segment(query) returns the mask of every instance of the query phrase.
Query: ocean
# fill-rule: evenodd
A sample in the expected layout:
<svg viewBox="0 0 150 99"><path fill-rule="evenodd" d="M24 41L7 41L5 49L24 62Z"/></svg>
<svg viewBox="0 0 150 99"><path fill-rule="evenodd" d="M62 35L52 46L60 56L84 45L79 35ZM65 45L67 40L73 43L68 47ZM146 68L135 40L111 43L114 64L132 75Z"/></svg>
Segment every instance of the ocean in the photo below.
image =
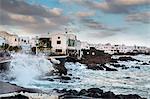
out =
<svg viewBox="0 0 150 99"><path fill-rule="evenodd" d="M40 89L44 91L50 91L53 89L74 89L78 90L92 88L99 88L104 90L105 91L111 91L115 93L116 94L137 94L141 96L141 97L150 98L150 65L142 63L149 63L150 59L150 55L142 55L130 56L138 60L142 61L143 62L132 61L128 61L122 62L124 61L120 61L116 64L126 65L125 66L130 68L126 69L122 69L121 67L117 68L112 65L108 64L106 64L106 66L114 68L116 68L118 71L93 70L87 69L86 70L86 65L78 63L66 62L65 65L68 70L69 77L71 77L71 80L65 81L59 80L61 79L55 79L59 76L55 75L51 76L46 74L51 71L55 71L53 67L53 64L49 61L43 56L36 56L24 54L12 54L13 58L10 65L10 70L4 73L0 73L0 80L2 81L6 81L23 87L32 88L36 88ZM50 81L46 79L54 79L54 80L55 81ZM113 56L113 58L117 58L121 56Z"/></svg>

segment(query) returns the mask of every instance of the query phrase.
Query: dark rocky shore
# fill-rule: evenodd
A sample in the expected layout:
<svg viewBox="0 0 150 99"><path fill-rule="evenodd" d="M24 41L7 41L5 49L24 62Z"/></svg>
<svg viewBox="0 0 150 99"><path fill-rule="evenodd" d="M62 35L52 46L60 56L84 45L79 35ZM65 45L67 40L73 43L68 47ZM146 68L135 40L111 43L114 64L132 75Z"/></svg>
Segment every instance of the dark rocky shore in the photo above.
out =
<svg viewBox="0 0 150 99"><path fill-rule="evenodd" d="M64 89L63 90L53 89L57 94L58 92L58 96L59 98L57 99L145 99L147 98L143 98L138 95L134 94L124 95L121 94L117 95L110 91L106 92L105 92L102 90L98 88L92 88L88 89L83 89L79 91L74 90L70 90ZM44 93L40 90L36 89L32 89L20 87L16 85L5 82L0 81L0 95L3 94L11 93L16 92L18 92L18 94L14 96L2 97L0 98L3 99L29 99L29 97L19 94L21 92L38 93Z"/></svg>
<svg viewBox="0 0 150 99"><path fill-rule="evenodd" d="M4 82L0 81L0 94L3 94L17 92L23 92L36 93L40 93L43 91L36 89L31 88L33 89L30 88L25 88L18 86L14 84L10 84L9 82Z"/></svg>
<svg viewBox="0 0 150 99"><path fill-rule="evenodd" d="M61 99L145 99L147 98L143 98L138 95L134 94L124 95L121 94L117 95L110 91L106 92L105 92L102 90L98 88L92 88L88 89L82 89L81 91L71 90L65 90L67 89L60 90L54 89L57 91L55 92L62 93L64 94L58 97Z"/></svg>

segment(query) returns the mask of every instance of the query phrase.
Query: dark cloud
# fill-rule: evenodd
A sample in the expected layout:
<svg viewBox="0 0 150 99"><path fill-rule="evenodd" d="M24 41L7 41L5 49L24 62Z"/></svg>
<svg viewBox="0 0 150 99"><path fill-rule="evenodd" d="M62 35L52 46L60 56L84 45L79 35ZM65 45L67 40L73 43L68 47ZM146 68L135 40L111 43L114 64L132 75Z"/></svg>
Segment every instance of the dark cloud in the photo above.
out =
<svg viewBox="0 0 150 99"><path fill-rule="evenodd" d="M63 10L59 8L54 8L50 9L39 5L33 5L29 4L23 0L0 0L0 23L1 27L6 26L10 26L13 28L20 29L23 31L33 33L46 33L50 31L58 31L63 28L63 26L68 24L70 20L69 18L63 15Z"/></svg>
<svg viewBox="0 0 150 99"><path fill-rule="evenodd" d="M19 0L20 1L16 0L0 0L1 5L0 7L1 9L6 11L8 12L24 15L36 16L47 17L55 17L61 15L61 12L63 12L59 9L50 9L40 5L32 5L27 3L27 2Z"/></svg>
<svg viewBox="0 0 150 99"><path fill-rule="evenodd" d="M100 22L94 20L94 19L86 17L87 18L83 17L85 18L80 18L80 23L81 23L85 26L93 30L97 30L101 31L102 30L106 32L120 32L124 30L124 28L120 28L120 27L117 28L108 26Z"/></svg>
<svg viewBox="0 0 150 99"><path fill-rule="evenodd" d="M92 29L100 29L98 30L103 29L101 30L106 29L108 28L106 27L102 24L103 23L98 22L91 18L80 18L80 22L84 25Z"/></svg>

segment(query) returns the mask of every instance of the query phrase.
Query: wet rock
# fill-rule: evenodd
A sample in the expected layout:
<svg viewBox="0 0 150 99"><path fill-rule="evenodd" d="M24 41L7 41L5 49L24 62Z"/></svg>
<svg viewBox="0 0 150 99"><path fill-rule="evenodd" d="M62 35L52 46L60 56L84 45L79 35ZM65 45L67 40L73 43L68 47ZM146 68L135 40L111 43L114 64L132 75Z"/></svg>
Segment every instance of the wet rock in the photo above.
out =
<svg viewBox="0 0 150 99"><path fill-rule="evenodd" d="M90 94L90 92L86 95L85 96L96 98L100 98L101 96L101 94L97 93L93 93L91 92Z"/></svg>
<svg viewBox="0 0 150 99"><path fill-rule="evenodd" d="M72 76L72 74L67 74L70 76Z"/></svg>
<svg viewBox="0 0 150 99"><path fill-rule="evenodd" d="M142 98L138 95L134 94L124 95L120 94L122 95L116 95L117 98L122 99L145 99L143 98Z"/></svg>
<svg viewBox="0 0 150 99"><path fill-rule="evenodd" d="M115 64L110 64L113 66L118 68L119 67L125 67L125 65Z"/></svg>
<svg viewBox="0 0 150 99"><path fill-rule="evenodd" d="M139 66L131 66L131 68L141 69L140 68Z"/></svg>
<svg viewBox="0 0 150 99"><path fill-rule="evenodd" d="M78 91L74 90L69 90L68 89L67 94L72 95L78 95Z"/></svg>
<svg viewBox="0 0 150 99"><path fill-rule="evenodd" d="M87 95L87 90L83 89L79 92L79 95Z"/></svg>
<svg viewBox="0 0 150 99"><path fill-rule="evenodd" d="M87 69L98 70L103 70L105 69L101 66L97 66L96 64L89 64L88 66L87 64Z"/></svg>
<svg viewBox="0 0 150 99"><path fill-rule="evenodd" d="M73 77L73 79L81 79L78 77Z"/></svg>
<svg viewBox="0 0 150 99"><path fill-rule="evenodd" d="M54 81L54 79L50 78L46 79L49 81Z"/></svg>
<svg viewBox="0 0 150 99"><path fill-rule="evenodd" d="M64 62L59 63L61 64L57 64L55 65L55 69L57 69L60 74L61 77L62 74L67 75L67 69L64 65Z"/></svg>
<svg viewBox="0 0 150 99"><path fill-rule="evenodd" d="M103 98L110 99L116 99L116 97L114 93L109 91L104 93L103 93L101 97Z"/></svg>
<svg viewBox="0 0 150 99"><path fill-rule="evenodd" d="M118 60L116 59L111 59L110 63L118 63Z"/></svg>
<svg viewBox="0 0 150 99"><path fill-rule="evenodd" d="M129 67L122 67L122 69L129 69Z"/></svg>
<svg viewBox="0 0 150 99"><path fill-rule="evenodd" d="M54 79L50 78L42 78L39 80L45 80L50 81L54 81Z"/></svg>
<svg viewBox="0 0 150 99"><path fill-rule="evenodd" d="M71 78L67 76L61 76L54 78L54 79L67 80L71 80Z"/></svg>
<svg viewBox="0 0 150 99"><path fill-rule="evenodd" d="M71 78L67 76L61 76L61 79L64 80L71 80Z"/></svg>
<svg viewBox="0 0 150 99"><path fill-rule="evenodd" d="M130 79L132 77L123 77L126 79Z"/></svg>
<svg viewBox="0 0 150 99"><path fill-rule="evenodd" d="M6 97L1 97L1 99L29 99L29 97L19 94L18 95Z"/></svg>
<svg viewBox="0 0 150 99"><path fill-rule="evenodd" d="M102 94L103 92L104 91L98 88L90 88L89 90L88 88L88 92L93 93L97 93Z"/></svg>
<svg viewBox="0 0 150 99"><path fill-rule="evenodd" d="M141 98L139 95L133 94L135 95L129 94L130 95L125 95L119 94L121 95L116 95L112 92L110 91L106 92L102 92L104 91L98 88L92 88L88 89L83 89L79 92L75 90L65 90L67 89L59 90L55 89L56 91L60 93L65 93L63 94L60 96L59 95L60 99L96 99L94 98L99 99L143 99L145 98Z"/></svg>
<svg viewBox="0 0 150 99"><path fill-rule="evenodd" d="M93 64L91 64L87 66L87 69L97 70L101 70L112 71L117 71L117 69L108 67L103 64L99 65Z"/></svg>
<svg viewBox="0 0 150 99"><path fill-rule="evenodd" d="M118 57L120 58L117 60L121 61L136 61L140 62L140 60L135 59L131 57Z"/></svg>
<svg viewBox="0 0 150 99"><path fill-rule="evenodd" d="M150 64L146 63L142 63L141 65L150 65Z"/></svg>

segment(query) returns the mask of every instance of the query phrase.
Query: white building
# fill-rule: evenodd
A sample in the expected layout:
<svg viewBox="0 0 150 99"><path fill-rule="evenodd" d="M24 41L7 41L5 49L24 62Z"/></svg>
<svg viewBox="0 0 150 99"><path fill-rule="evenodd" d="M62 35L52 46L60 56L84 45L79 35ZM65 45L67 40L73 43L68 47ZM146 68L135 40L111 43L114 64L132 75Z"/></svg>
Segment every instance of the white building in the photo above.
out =
<svg viewBox="0 0 150 99"><path fill-rule="evenodd" d="M119 45L111 45L110 43L104 44L90 44L86 42L81 42L81 49L90 49L90 47L94 47L98 50L101 50L105 52L106 53L112 54L117 53L125 53L132 52L130 53L135 52L143 52L141 53L149 52L148 48L143 46L133 46Z"/></svg>
<svg viewBox="0 0 150 99"><path fill-rule="evenodd" d="M28 37L20 37L16 35L8 33L4 31L1 31L0 33L0 37L4 39L6 41L3 43L8 44L10 45L8 46L14 46L12 47L17 46L22 48L22 50L26 51L30 51L32 46L32 43L30 38Z"/></svg>
<svg viewBox="0 0 150 99"><path fill-rule="evenodd" d="M76 48L77 44L76 46L77 40L76 35L72 34L69 34L65 33L67 34L63 33L52 33L54 34L50 34L51 41L52 51L56 53L57 54L69 54L71 51L72 53L76 51Z"/></svg>
<svg viewBox="0 0 150 99"><path fill-rule="evenodd" d="M0 37L4 39L6 44L9 44L11 46L17 46L18 45L17 38L18 40L18 36L16 35L11 34L4 31L0 31Z"/></svg>
<svg viewBox="0 0 150 99"><path fill-rule="evenodd" d="M0 38L0 46L1 46L5 43L5 39L1 37Z"/></svg>
<svg viewBox="0 0 150 99"><path fill-rule="evenodd" d="M109 44L98 44L95 48L99 50L103 50L105 52L110 54L119 53L126 53L130 52L131 53L136 51L137 52L144 52L142 53L147 52L148 52L148 48L147 47L139 46L133 46L119 45L112 45L108 43Z"/></svg>

